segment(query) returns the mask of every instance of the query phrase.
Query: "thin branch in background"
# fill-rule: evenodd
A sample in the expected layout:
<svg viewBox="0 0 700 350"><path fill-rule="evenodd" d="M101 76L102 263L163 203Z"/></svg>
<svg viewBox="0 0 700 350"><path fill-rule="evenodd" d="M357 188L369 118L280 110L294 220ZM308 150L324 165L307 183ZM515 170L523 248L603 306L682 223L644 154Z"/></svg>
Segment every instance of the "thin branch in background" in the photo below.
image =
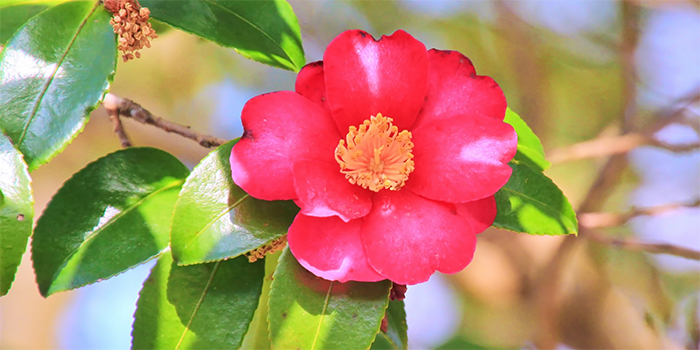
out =
<svg viewBox="0 0 700 350"><path fill-rule="evenodd" d="M670 244L660 243L662 244L640 242L632 239L626 239L614 238L596 231L587 231L586 236L589 240L603 244L627 250L640 251L657 254L664 254L676 256L694 260L700 261L700 251Z"/></svg>
<svg viewBox="0 0 700 350"><path fill-rule="evenodd" d="M121 122L118 110L118 101L115 95L108 94L105 98L103 102L103 106L107 112L110 120L113 124L113 130L117 135L120 141L123 148L131 147L132 144L128 136L125 131Z"/></svg>
<svg viewBox="0 0 700 350"><path fill-rule="evenodd" d="M631 133L614 137L605 137L591 140L579 143L564 148L552 150L549 155L548 160L553 163L559 163L576 160L610 156L616 154L624 154L640 146L649 145L664 149L676 153L688 152L700 149L700 143L685 144L679 145L668 144L657 140L651 136L638 133Z"/></svg>
<svg viewBox="0 0 700 350"><path fill-rule="evenodd" d="M120 116L131 118L143 124L151 125L170 133L174 133L197 142L202 147L210 148L220 146L228 141L210 135L202 134L192 130L189 126L184 126L155 116L150 112L131 100L118 97L112 94L108 94L105 98L105 104L109 101L117 106L117 111Z"/></svg>
<svg viewBox="0 0 700 350"><path fill-rule="evenodd" d="M548 160L553 163L559 163L583 159L610 156L617 154L624 154L639 146L648 145L665 149L672 152L679 153L694 151L700 149L700 143L674 145L659 141L653 137L656 132L671 124L677 123L690 126L697 130L700 126L694 118L688 118L685 114L691 104L700 101L700 88L672 103L670 107L656 113L656 121L639 132L628 133L618 136L608 136L586 141L558 149L549 152Z"/></svg>
<svg viewBox="0 0 700 350"><path fill-rule="evenodd" d="M658 215L681 208L685 208L700 207L700 199L699 199L692 203L681 203L669 204L658 206L642 208L634 208L626 213L598 213L594 212L588 213L582 213L578 214L578 218L579 226L588 229L611 227L619 226L623 225L633 218L639 216L651 216Z"/></svg>

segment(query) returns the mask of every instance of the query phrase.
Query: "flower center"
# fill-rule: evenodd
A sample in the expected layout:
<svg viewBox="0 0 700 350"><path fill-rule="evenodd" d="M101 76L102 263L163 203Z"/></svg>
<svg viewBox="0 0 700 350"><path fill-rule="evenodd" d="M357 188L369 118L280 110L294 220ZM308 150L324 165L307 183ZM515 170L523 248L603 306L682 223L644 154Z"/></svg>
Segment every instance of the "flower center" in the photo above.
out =
<svg viewBox="0 0 700 350"><path fill-rule="evenodd" d="M406 130L399 132L398 128L392 124L392 118L384 117L379 113L362 123L358 128L351 126L345 140L340 140L335 152L335 159L340 165L340 170L351 183L376 192L382 189L397 190L404 186L409 174L415 169L412 151L414 145L411 141L412 134Z"/></svg>

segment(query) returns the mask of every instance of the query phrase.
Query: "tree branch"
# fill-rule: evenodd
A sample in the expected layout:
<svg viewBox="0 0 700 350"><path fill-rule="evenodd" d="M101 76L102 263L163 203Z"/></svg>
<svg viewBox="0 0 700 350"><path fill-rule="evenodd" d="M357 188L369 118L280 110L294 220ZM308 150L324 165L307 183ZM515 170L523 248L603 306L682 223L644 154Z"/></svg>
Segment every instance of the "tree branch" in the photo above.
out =
<svg viewBox="0 0 700 350"><path fill-rule="evenodd" d="M660 111L656 116L656 122L639 132L626 133L620 136L606 137L590 140L554 150L549 152L548 160L553 163L559 163L583 159L625 154L637 147L647 145L658 147L677 153L689 152L700 149L700 143L674 145L659 141L652 136L669 124L678 123L688 125L697 130L699 124L684 116L684 112L690 104L700 101L700 89L698 89L672 103L671 107Z"/></svg>
<svg viewBox="0 0 700 350"><path fill-rule="evenodd" d="M700 251L665 243L657 244L640 242L635 240L627 239L613 238L596 231L588 231L586 237L592 241L611 246L623 249L635 251L644 251L650 253L672 255L689 259L700 261Z"/></svg>
<svg viewBox="0 0 700 350"><path fill-rule="evenodd" d="M110 120L113 124L113 130L117 135L120 141L123 148L131 147L132 144L128 136L125 131L121 122L118 110L118 98L112 94L108 94L105 98L103 102L103 106L107 112Z"/></svg>
<svg viewBox="0 0 700 350"><path fill-rule="evenodd" d="M197 142L202 147L210 148L219 146L227 142L227 140L204 134L191 130L189 126L184 126L155 116L150 112L142 107L137 103L128 99L118 97L110 93L105 98L104 102L106 109L108 104L117 106L118 115L131 118L143 124L151 125L170 133L174 133Z"/></svg>
<svg viewBox="0 0 700 350"><path fill-rule="evenodd" d="M623 225L633 218L639 216L650 216L657 215L680 208L700 207L700 199L699 199L692 203L682 203L668 204L659 206L642 208L634 208L626 213L604 213L598 212L582 213L578 214L578 218L579 226L588 229L612 227Z"/></svg>
<svg viewBox="0 0 700 350"><path fill-rule="evenodd" d="M553 163L559 163L576 160L609 156L616 154L624 154L640 146L647 145L658 147L676 153L688 152L700 149L700 143L677 145L669 144L656 140L652 136L639 133L632 133L613 137L605 137L586 141L563 148L553 150L549 155L548 160Z"/></svg>

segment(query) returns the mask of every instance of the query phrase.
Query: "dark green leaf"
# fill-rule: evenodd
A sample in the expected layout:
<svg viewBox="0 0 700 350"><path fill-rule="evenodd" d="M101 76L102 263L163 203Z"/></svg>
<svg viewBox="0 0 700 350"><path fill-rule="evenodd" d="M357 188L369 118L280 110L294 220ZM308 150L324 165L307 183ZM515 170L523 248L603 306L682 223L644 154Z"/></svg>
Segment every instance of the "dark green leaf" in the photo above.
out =
<svg viewBox="0 0 700 350"><path fill-rule="evenodd" d="M290 201L263 201L251 197L233 183L229 160L232 148L236 141L234 140L214 150L195 167L185 183L176 203L171 235L173 255L178 264L185 265L231 258L257 248L285 234L299 209Z"/></svg>
<svg viewBox="0 0 700 350"><path fill-rule="evenodd" d="M3 0L0 4L0 45L5 44L12 36L25 22L35 15L48 8L67 0Z"/></svg>
<svg viewBox="0 0 700 350"><path fill-rule="evenodd" d="M390 301L386 311L387 323L387 330L386 334L388 338L398 348L406 350L408 346L407 326L405 309L403 301L395 300L394 301Z"/></svg>
<svg viewBox="0 0 700 350"><path fill-rule="evenodd" d="M514 159L524 162L536 169L543 171L549 168L551 164L546 160L542 145L539 139L524 121L514 112L508 108L506 112L505 120L503 121L514 127L515 130L518 135L518 140L517 153Z"/></svg>
<svg viewBox="0 0 700 350"><path fill-rule="evenodd" d="M27 168L20 153L16 150L9 139L0 132L0 262L0 295L5 295L9 290L14 279L16 272L26 248L28 239L31 234L34 214L31 181Z"/></svg>
<svg viewBox="0 0 700 350"><path fill-rule="evenodd" d="M544 234L549 235L577 234L577 219L571 205L558 187L544 174L523 163L513 160L509 164L514 171L507 184L495 194L498 211L493 226L514 231L540 235Z"/></svg>
<svg viewBox="0 0 700 350"><path fill-rule="evenodd" d="M368 349L376 335L388 304L388 297L392 282L386 281L371 283L354 282L342 283L328 281L317 277L309 272L298 263L287 247L280 258L272 283L270 295L268 320L270 325L272 348L279 349Z"/></svg>
<svg viewBox="0 0 700 350"><path fill-rule="evenodd" d="M376 336L376 337L370 348L372 350L391 350L398 349L395 344L391 341L385 333L381 332L379 332Z"/></svg>
<svg viewBox="0 0 700 350"><path fill-rule="evenodd" d="M33 260L40 291L44 296L85 285L115 275L152 258L168 246L169 228L175 202L188 170L181 162L168 153L153 148L131 148L113 153L90 164L68 180L53 198L37 223L32 243Z"/></svg>
<svg viewBox="0 0 700 350"><path fill-rule="evenodd" d="M164 253L145 282L139 298L132 334L133 339L132 348L137 349L235 349L239 348L257 307L261 292L264 274L264 262L249 263L245 257L212 263L187 266L177 266L173 261L170 253Z"/></svg>
<svg viewBox="0 0 700 350"><path fill-rule="evenodd" d="M291 6L285 0L259 1L200 0L184 0L180 1L164 0L141 0L139 4L149 8L152 17L188 32L212 41L220 45L233 48L244 56L265 64L298 72L305 63L299 25Z"/></svg>
<svg viewBox="0 0 700 350"><path fill-rule="evenodd" d="M88 119L90 111L96 107L108 88L114 73L116 61L116 43L115 36L109 23L110 15L99 2L72 1L52 7L29 20L7 44L0 57L0 126L24 155L30 171L45 163L64 149L83 128Z"/></svg>

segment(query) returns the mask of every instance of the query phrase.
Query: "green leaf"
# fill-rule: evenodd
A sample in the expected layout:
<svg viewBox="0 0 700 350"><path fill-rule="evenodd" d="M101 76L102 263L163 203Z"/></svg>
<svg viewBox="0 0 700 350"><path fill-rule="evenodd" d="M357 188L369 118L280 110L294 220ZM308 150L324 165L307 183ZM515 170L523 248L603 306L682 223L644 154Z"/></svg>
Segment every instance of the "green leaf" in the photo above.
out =
<svg viewBox="0 0 700 350"><path fill-rule="evenodd" d="M110 15L99 2L72 1L52 7L29 20L8 43L0 57L0 126L24 155L30 171L45 163L62 151L83 128L88 119L90 111L94 109L108 89L116 67L116 39L109 22Z"/></svg>
<svg viewBox="0 0 700 350"><path fill-rule="evenodd" d="M197 165L187 179L179 196L175 209L172 226L171 243L174 259L181 265L186 265L230 258L246 253L286 234L298 210L292 201L263 201L251 197L232 182L229 158L236 139L223 145L213 151Z"/></svg>
<svg viewBox="0 0 700 350"><path fill-rule="evenodd" d="M262 292L255 315L251 323L248 332L244 338L240 348L243 349L271 349L269 333L268 316L268 305L271 283L273 279L273 275L276 268L278 259L283 251L279 251L265 255L265 278L263 282Z"/></svg>
<svg viewBox="0 0 700 350"><path fill-rule="evenodd" d="M245 257L212 263L187 266L177 266L173 261L170 253L164 253L145 282L138 301L132 333L132 349L238 349L256 310L261 293L264 274L264 261L259 261L251 264Z"/></svg>
<svg viewBox="0 0 700 350"><path fill-rule="evenodd" d="M507 184L495 194L497 205L497 215L493 226L519 232L541 235L577 234L578 225L575 213L571 205L560 189L544 174L523 163L513 160L509 164L513 172Z"/></svg>
<svg viewBox="0 0 700 350"><path fill-rule="evenodd" d="M44 10L59 3L66 1L67 0L3 0L0 4L0 45L5 44L22 25L32 17Z"/></svg>
<svg viewBox="0 0 700 350"><path fill-rule="evenodd" d="M392 282L384 281L372 283L354 282L341 283L328 281L315 276L298 263L287 247L280 258L273 280L270 294L268 319L270 326L272 349L368 349L379 330L380 324L388 304L388 297Z"/></svg>
<svg viewBox="0 0 700 350"><path fill-rule="evenodd" d="M525 122L514 112L508 107L504 121L514 127L518 137L517 153L514 159L524 162L536 169L543 171L549 168L551 163L546 160L542 144L539 139Z"/></svg>
<svg viewBox="0 0 700 350"><path fill-rule="evenodd" d="M129 148L108 155L91 163L68 180L52 199L37 223L32 243L33 262L40 292L45 296L61 291L75 288L110 277L151 259L168 246L169 228L175 202L188 170L181 162L166 152L151 148Z"/></svg>
<svg viewBox="0 0 700 350"><path fill-rule="evenodd" d="M14 147L9 139L0 132L0 261L0 295L5 295L9 290L14 279L16 272L26 248L28 239L31 234L34 214L31 179L21 154Z"/></svg>
<svg viewBox="0 0 700 350"><path fill-rule="evenodd" d="M212 41L220 45L232 48L245 57L273 66L298 72L305 63L299 25L291 6L285 0L261 1L199 0L184 0L180 1L164 0L141 0L139 4L149 8L152 17L188 32Z"/></svg>
<svg viewBox="0 0 700 350"><path fill-rule="evenodd" d="M398 349L394 343L388 338L387 334L383 333L384 332L379 332L376 336L376 337L372 344L370 349L373 350L391 350Z"/></svg>
<svg viewBox="0 0 700 350"><path fill-rule="evenodd" d="M387 330L386 335L390 341L394 344L396 348L406 350L408 347L407 325L405 308L403 300L394 300L389 302L386 312L387 321Z"/></svg>

